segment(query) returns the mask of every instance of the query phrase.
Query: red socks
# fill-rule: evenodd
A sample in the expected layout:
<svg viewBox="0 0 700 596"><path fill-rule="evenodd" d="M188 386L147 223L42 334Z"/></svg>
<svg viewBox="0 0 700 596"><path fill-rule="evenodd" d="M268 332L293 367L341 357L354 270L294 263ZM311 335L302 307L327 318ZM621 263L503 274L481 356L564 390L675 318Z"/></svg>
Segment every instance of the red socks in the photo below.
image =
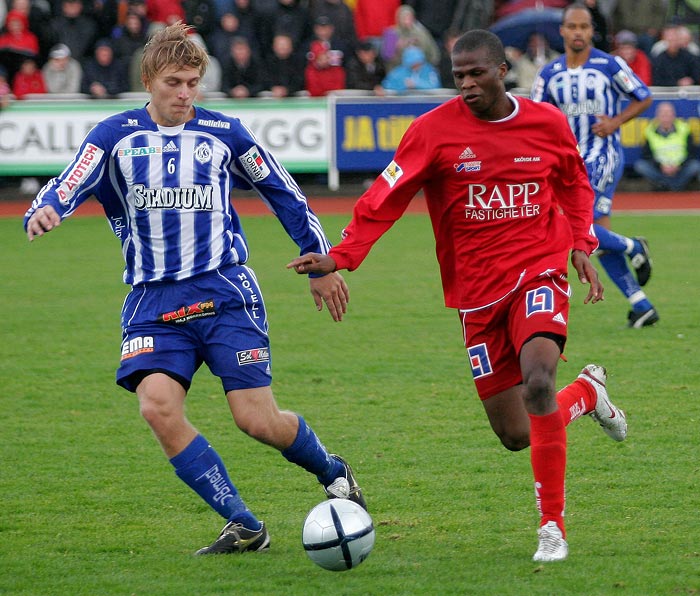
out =
<svg viewBox="0 0 700 596"><path fill-rule="evenodd" d="M566 433L563 415L557 411L544 416L529 415L530 423L530 439L531 461L535 482L537 506L541 516L541 525L554 520L565 535L565 530L563 521L565 501L566 441Z"/></svg>
<svg viewBox="0 0 700 596"><path fill-rule="evenodd" d="M557 393L558 411L544 416L529 415L530 423L530 435L531 463L534 475L537 506L541 516L540 526L554 520L565 535L565 529L563 520L565 505L565 481L567 440L565 427L571 422L594 409L597 397L596 392L592 385L583 379L577 379Z"/></svg>
<svg viewBox="0 0 700 596"><path fill-rule="evenodd" d="M559 407L559 411L564 421L565 426L579 417L593 410L595 407L597 396L594 387L588 382L583 379L576 379L576 380L558 392L556 398Z"/></svg>

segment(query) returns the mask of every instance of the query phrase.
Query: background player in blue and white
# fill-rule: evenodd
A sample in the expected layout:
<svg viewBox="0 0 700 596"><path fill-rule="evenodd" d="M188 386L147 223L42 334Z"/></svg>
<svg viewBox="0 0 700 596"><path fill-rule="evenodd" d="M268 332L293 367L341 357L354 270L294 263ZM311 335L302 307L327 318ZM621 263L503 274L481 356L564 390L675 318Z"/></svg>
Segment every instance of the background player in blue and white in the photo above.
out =
<svg viewBox="0 0 700 596"><path fill-rule="evenodd" d="M219 455L185 417L184 403L194 373L203 362L220 378L236 425L250 436L281 451L285 458L317 476L330 498L345 497L366 506L350 466L341 457L329 453L301 416L279 409L271 391L270 351L265 306L254 272L245 265L249 251L239 219L228 199L232 188L254 188L275 214L303 253L331 248L319 222L288 172L265 150L239 120L193 105L208 63L207 54L191 41L187 26L178 23L155 34L144 49L141 78L151 97L148 105L107 118L90 131L69 166L41 190L24 218L29 241L54 229L84 201L94 194L103 206L115 235L120 239L125 262L124 281L132 286L122 311L123 337L117 383L138 396L141 412L180 478L228 522L214 543L197 554L257 551L269 548L268 530L244 504ZM346 310L348 290L342 277L335 273L309 279L317 310L325 303L336 322Z"/></svg>
<svg viewBox="0 0 700 596"><path fill-rule="evenodd" d="M639 237L630 238L611 232L610 218L614 192L624 171L624 158L620 138L620 125L645 111L653 103L650 91L621 58L597 50L592 44L593 30L591 13L584 4L574 3L564 9L560 31L564 41L565 54L544 66L533 84L532 99L554 104L564 112L577 139L595 195L594 212L594 228L599 241L598 255L601 264L611 279L625 296L631 305L627 323L632 327L641 327L654 324L659 320L658 314L641 287L647 283L651 274L651 261L646 239ZM622 110L622 99L629 99L628 105ZM635 273L630 270L628 257Z"/></svg>

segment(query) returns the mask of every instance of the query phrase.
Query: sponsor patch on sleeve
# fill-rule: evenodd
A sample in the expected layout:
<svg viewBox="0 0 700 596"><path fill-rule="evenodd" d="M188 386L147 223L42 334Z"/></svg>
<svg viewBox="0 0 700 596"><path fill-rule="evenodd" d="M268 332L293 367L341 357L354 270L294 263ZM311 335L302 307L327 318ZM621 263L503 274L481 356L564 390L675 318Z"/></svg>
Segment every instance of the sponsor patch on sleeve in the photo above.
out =
<svg viewBox="0 0 700 596"><path fill-rule="evenodd" d="M92 172L96 169L104 153L102 149L90 143L87 143L80 154L75 160L71 169L70 169L57 188L57 192L59 199L62 204L68 204L83 181L89 177Z"/></svg>
<svg viewBox="0 0 700 596"><path fill-rule="evenodd" d="M261 155L259 150L255 145L242 155L238 157L242 165L254 182L258 182L266 178L270 174L270 170Z"/></svg>
<svg viewBox="0 0 700 596"><path fill-rule="evenodd" d="M403 170L401 168L396 162L392 160L382 173L382 176L392 188L403 174Z"/></svg>

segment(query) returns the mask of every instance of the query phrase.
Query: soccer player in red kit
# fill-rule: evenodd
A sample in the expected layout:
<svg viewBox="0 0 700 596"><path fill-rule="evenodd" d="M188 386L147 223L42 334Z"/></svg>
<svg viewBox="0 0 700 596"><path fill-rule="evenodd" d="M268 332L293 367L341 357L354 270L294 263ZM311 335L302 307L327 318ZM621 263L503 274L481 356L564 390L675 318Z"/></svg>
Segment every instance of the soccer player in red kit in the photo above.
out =
<svg viewBox="0 0 700 596"><path fill-rule="evenodd" d="M458 40L452 52L453 76L460 95L416 119L407 130L392 161L354 207L352 220L344 231L343 240L326 255L310 253L293 260L288 266L301 273L356 269L382 234L399 218L418 191L423 190L433 226L446 306L458 309L475 384L493 430L507 449L516 451L530 446L537 501L541 517L535 561L559 561L569 555L564 524L566 449L566 424L587 413L615 440L622 441L628 432L624 413L610 402L605 388L606 372L602 366L588 364L571 384L556 392L556 368L566 341L570 291L566 276L569 257L581 283L590 284L585 303L603 300L603 288L588 257L598 244L592 233L592 192L583 161L565 117L557 108L507 94L503 82L507 70L503 46L497 37L488 31L471 30Z"/></svg>

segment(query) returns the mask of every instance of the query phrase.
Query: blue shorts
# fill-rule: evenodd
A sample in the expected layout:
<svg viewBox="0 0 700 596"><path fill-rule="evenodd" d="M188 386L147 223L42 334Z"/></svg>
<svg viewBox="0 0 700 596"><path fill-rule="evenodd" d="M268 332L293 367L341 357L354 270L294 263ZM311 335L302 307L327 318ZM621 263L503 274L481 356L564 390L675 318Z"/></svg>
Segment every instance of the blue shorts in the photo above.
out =
<svg viewBox="0 0 700 596"><path fill-rule="evenodd" d="M587 161L586 166L589 179L594 192L594 212L593 217L594 221L603 216L609 216L612 211L612 202L614 194L624 172L624 161L620 152L614 158L610 158L603 155L598 156L595 162L589 163Z"/></svg>
<svg viewBox="0 0 700 596"><path fill-rule="evenodd" d="M221 379L224 391L270 386L271 382L271 362L266 311L254 272L246 266L231 265L184 281L145 284L134 287L126 298L122 312L122 336L121 359L116 378L117 384L133 392L146 374L153 372L162 372L177 380L188 390L193 376L202 363L206 363L213 374Z"/></svg>

